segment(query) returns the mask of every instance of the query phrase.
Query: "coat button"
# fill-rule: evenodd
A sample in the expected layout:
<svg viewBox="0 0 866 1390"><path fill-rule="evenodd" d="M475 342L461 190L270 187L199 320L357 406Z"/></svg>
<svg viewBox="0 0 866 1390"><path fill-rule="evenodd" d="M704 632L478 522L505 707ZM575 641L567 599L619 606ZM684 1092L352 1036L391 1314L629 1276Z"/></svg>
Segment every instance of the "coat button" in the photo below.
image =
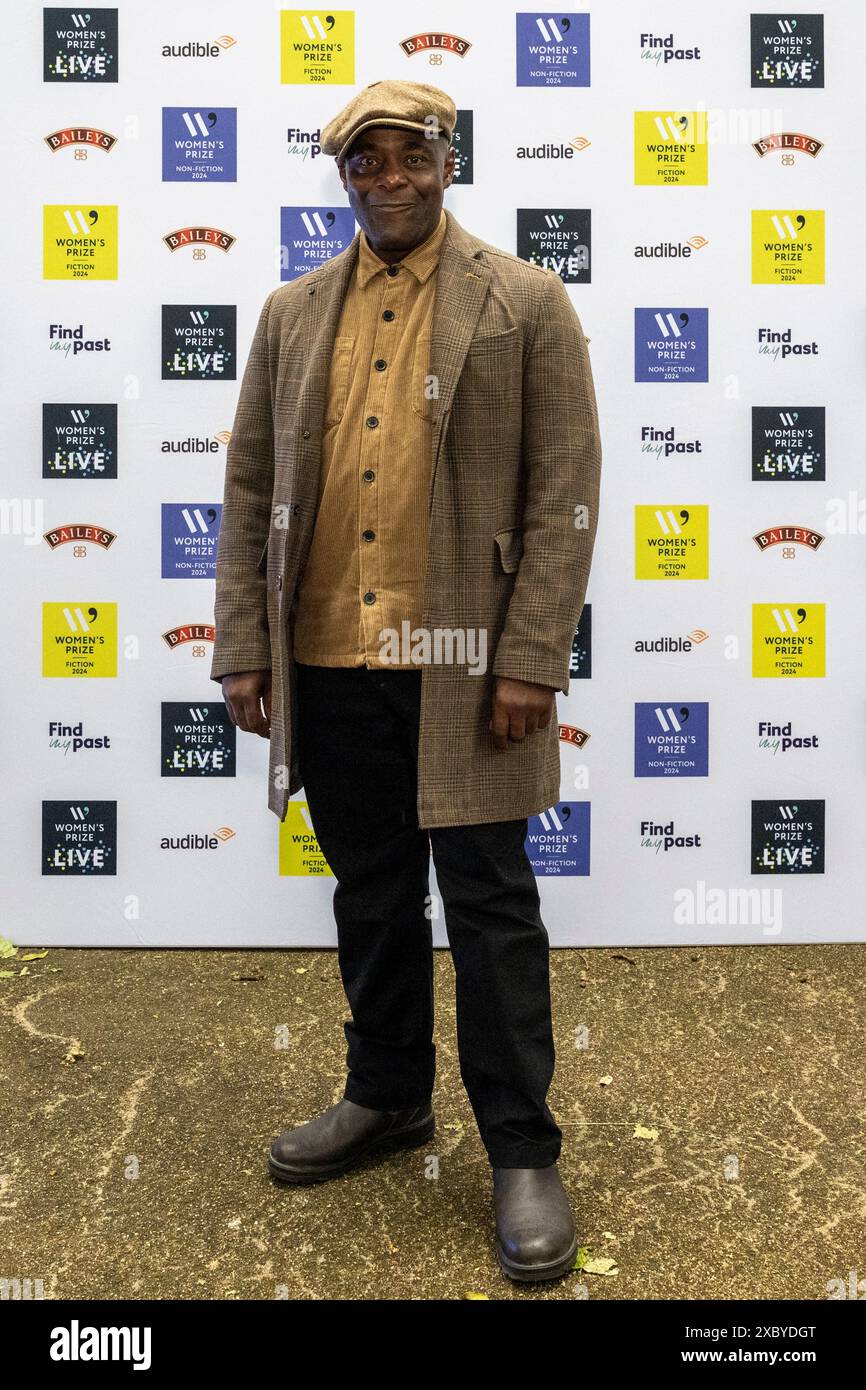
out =
<svg viewBox="0 0 866 1390"><path fill-rule="evenodd" d="M389 309L385 309L382 314L382 319L387 322L392 322L395 318L395 314L393 310Z"/></svg>
<svg viewBox="0 0 866 1390"><path fill-rule="evenodd" d="M376 370L381 372L386 369L387 365L386 360L380 358L375 361L374 365Z"/></svg>
<svg viewBox="0 0 866 1390"><path fill-rule="evenodd" d="M375 593L371 591L367 591L363 596L363 601L367 604L371 604L376 601L376 597Z"/></svg>
<svg viewBox="0 0 866 1390"><path fill-rule="evenodd" d="M368 428L375 429L379 424L379 418L373 415L367 417L365 422Z"/></svg>
<svg viewBox="0 0 866 1390"><path fill-rule="evenodd" d="M373 481L375 477L374 470L368 468L364 470L362 475L363 479L368 483Z"/></svg>
<svg viewBox="0 0 866 1390"><path fill-rule="evenodd" d="M277 589L282 590L283 576L281 572L277 577Z"/></svg>
<svg viewBox="0 0 866 1390"><path fill-rule="evenodd" d="M307 440L310 436L310 430L308 429L304 429L303 432L303 438Z"/></svg>
<svg viewBox="0 0 866 1390"><path fill-rule="evenodd" d="M388 267L386 272L389 277L393 277L397 275L399 270L399 265L392 265Z"/></svg>
<svg viewBox="0 0 866 1390"><path fill-rule="evenodd" d="M362 533L362 538L367 542L373 541L375 538L375 532L371 529L367 528Z"/></svg>

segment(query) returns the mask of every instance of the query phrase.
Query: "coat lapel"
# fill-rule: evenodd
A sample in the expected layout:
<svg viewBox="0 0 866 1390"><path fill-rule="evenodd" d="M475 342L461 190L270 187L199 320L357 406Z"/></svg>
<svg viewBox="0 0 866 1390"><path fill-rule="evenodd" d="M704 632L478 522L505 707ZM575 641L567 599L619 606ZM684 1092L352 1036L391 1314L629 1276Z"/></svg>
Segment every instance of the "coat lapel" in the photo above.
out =
<svg viewBox="0 0 866 1390"><path fill-rule="evenodd" d="M434 482L447 420L468 349L471 343L489 286L491 270L482 257L482 245L463 229L450 212L446 211L447 226L435 289L431 333L430 374L438 380L439 394L433 419L432 458L428 511L432 502Z"/></svg>

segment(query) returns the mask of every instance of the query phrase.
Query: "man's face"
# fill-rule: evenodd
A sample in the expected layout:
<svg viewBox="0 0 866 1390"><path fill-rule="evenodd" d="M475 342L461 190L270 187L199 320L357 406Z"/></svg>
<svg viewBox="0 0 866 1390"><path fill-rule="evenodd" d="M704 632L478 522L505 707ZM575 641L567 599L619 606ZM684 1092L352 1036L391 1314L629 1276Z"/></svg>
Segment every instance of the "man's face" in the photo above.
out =
<svg viewBox="0 0 866 1390"><path fill-rule="evenodd" d="M440 217L444 190L452 181L455 155L444 138L428 139L423 132L377 125L360 133L352 144L344 161L337 166L356 219L375 251L405 252L424 241L434 230Z"/></svg>

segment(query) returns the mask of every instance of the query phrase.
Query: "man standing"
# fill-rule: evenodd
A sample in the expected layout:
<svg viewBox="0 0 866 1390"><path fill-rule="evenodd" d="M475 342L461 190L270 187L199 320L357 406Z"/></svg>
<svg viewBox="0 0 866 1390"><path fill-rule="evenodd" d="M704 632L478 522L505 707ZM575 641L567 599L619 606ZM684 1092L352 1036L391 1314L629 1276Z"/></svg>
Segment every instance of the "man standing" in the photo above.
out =
<svg viewBox="0 0 866 1390"><path fill-rule="evenodd" d="M568 692L571 642L582 609L597 525L601 449L586 338L559 277L473 237L441 205L453 175L455 106L445 92L425 84L382 80L361 91L321 132L361 229L348 248L305 277L271 291L261 313L242 384L229 448L216 576L214 677L237 727L270 739L270 808L283 820L289 797L303 787L317 839L334 876L339 965L350 1009L345 1097L319 1117L280 1135L271 1146L270 1173L283 1182L308 1183L337 1177L375 1153L427 1144L433 1135L433 981L428 859L432 850L455 970L460 1070L493 1170L498 1259L508 1276L526 1281L559 1277L573 1265L577 1246L574 1223L556 1165L562 1136L545 1100L554 1069L547 935L524 843L528 818L560 799L555 691Z"/></svg>

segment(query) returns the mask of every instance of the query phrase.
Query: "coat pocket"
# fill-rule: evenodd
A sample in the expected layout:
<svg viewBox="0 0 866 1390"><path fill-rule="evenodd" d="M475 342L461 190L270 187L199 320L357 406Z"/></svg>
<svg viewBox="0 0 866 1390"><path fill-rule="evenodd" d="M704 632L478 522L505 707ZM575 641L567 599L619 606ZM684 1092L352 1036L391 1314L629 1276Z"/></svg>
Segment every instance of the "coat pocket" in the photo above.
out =
<svg viewBox="0 0 866 1390"><path fill-rule="evenodd" d="M502 528L494 534L494 540L497 546L502 569L506 572L515 572L519 566L523 550L523 535L521 527Z"/></svg>

